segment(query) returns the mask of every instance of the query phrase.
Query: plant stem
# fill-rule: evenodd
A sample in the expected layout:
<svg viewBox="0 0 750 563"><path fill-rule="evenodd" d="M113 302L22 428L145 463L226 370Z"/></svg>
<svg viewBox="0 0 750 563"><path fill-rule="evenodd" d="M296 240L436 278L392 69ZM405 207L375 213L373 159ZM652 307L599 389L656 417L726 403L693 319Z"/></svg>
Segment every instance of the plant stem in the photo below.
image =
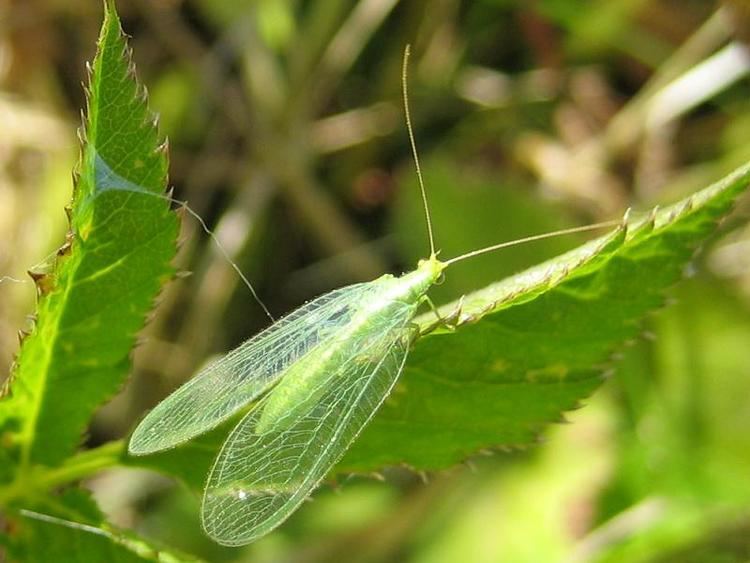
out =
<svg viewBox="0 0 750 563"><path fill-rule="evenodd" d="M124 442L120 440L107 443L97 448L84 451L67 460L62 466L54 468L34 467L20 476L8 487L4 491L0 491L0 506L5 506L14 500L35 494L42 490L46 491L50 489L71 483L92 475L104 469L118 465L124 446Z"/></svg>

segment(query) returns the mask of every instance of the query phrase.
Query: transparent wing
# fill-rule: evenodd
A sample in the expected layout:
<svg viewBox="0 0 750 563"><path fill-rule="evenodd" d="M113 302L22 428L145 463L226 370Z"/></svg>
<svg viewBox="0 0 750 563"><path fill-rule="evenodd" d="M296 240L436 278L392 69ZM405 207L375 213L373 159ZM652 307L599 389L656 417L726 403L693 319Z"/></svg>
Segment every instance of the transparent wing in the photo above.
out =
<svg viewBox="0 0 750 563"><path fill-rule="evenodd" d="M129 442L129 454L144 455L173 447L207 431L216 426L263 393L289 365L335 333L350 321L362 296L367 293L370 283L352 285L332 291L302 306L208 366L156 406L137 426Z"/></svg>
<svg viewBox="0 0 750 563"><path fill-rule="evenodd" d="M387 396L401 372L407 354L410 337L408 325L416 307L406 304L381 322L373 322L368 334L347 342L346 353L337 368L329 367L326 377L319 380L326 389L315 407L281 429L258 434L255 429L263 409L263 401L241 421L227 439L211 471L203 498L202 517L204 529L216 542L232 546L243 545L267 533L285 520L321 481L341 457Z"/></svg>

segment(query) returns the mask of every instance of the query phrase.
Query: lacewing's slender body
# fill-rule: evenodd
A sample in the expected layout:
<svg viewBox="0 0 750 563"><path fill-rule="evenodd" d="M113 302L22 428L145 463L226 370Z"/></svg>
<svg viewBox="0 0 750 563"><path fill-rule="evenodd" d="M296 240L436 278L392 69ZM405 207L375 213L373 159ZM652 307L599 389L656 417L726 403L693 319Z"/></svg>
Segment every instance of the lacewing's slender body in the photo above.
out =
<svg viewBox="0 0 750 563"><path fill-rule="evenodd" d="M319 297L284 318L211 365L154 408L140 424L130 439L130 454L141 455L167 449L209 430L261 396L260 400L229 435L209 475L203 499L202 518L205 531L219 543L239 546L263 535L284 521L329 472L385 399L401 372L415 328L412 322L422 298L446 266L434 257L421 262L416 270L401 277L386 275L371 282L348 286Z"/></svg>
<svg viewBox="0 0 750 563"><path fill-rule="evenodd" d="M144 455L171 448L213 428L252 403L256 402L228 436L209 474L202 502L202 524L208 535L221 544L234 546L249 543L277 527L303 502L340 459L389 394L401 372L417 329L412 321L427 292L448 265L476 255L523 242L605 226L603 224L529 237L520 241L499 244L441 262L436 257L429 214L410 122L406 92L406 50L404 62L404 97L408 129L423 197L431 248L430 258L420 261L415 271L396 277L387 274L375 280L338 289L305 304L209 366L154 408L138 425L129 441L129 454Z"/></svg>

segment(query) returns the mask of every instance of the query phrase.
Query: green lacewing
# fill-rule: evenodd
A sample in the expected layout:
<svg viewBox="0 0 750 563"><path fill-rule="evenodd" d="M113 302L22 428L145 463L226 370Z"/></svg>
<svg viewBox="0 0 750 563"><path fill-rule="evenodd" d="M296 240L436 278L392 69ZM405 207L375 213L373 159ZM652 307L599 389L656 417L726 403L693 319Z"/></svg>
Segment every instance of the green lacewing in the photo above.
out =
<svg viewBox="0 0 750 563"><path fill-rule="evenodd" d="M449 265L477 255L522 242L612 225L612 222L565 230L494 245L444 261L437 258L429 212L410 119L406 89L407 49L404 56L403 79L406 120L424 206L431 251L429 258L420 261L415 270L399 277L385 275L373 281L343 287L316 298L281 319L207 367L156 406L135 429L128 444L130 455L145 455L172 448L213 428L255 402L227 437L209 473L202 501L201 517L205 532L221 545L236 546L250 543L274 529L290 516L329 473L388 396L400 374L417 331L413 320L420 305L428 301L426 293Z"/></svg>

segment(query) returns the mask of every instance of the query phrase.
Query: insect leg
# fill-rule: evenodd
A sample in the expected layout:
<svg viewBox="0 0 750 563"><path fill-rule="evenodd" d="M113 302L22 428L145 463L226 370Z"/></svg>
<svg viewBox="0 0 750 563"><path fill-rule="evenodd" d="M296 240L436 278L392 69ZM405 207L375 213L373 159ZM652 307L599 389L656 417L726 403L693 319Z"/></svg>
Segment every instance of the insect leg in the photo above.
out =
<svg viewBox="0 0 750 563"><path fill-rule="evenodd" d="M429 297L425 295L421 298L421 302L426 303L432 310L436 317L436 321L420 331L420 336L434 331L437 327L444 327L447 329L452 331L456 329L458 324L458 320L462 309L463 297L461 299L457 308L448 317L443 317L435 305Z"/></svg>
<svg viewBox="0 0 750 563"><path fill-rule="evenodd" d="M411 323L407 328L409 332L409 345L413 344L419 337L425 334L425 331L420 330L419 325L415 323Z"/></svg>
<svg viewBox="0 0 750 563"><path fill-rule="evenodd" d="M463 306L464 298L462 295L456 307L448 316L444 317L440 314L436 306L428 296L424 296L423 299L433 311L437 318L435 325L430 327L428 331L433 330L439 326L441 326L449 330L453 331L457 329Z"/></svg>
<svg viewBox="0 0 750 563"><path fill-rule="evenodd" d="M428 305L435 315L439 324L443 324L444 320L436 306L429 296L423 295L421 299L422 302Z"/></svg>
<svg viewBox="0 0 750 563"><path fill-rule="evenodd" d="M445 325L447 329L453 330L457 329L460 321L463 308L464 301L465 295L462 295L455 309L444 320Z"/></svg>

